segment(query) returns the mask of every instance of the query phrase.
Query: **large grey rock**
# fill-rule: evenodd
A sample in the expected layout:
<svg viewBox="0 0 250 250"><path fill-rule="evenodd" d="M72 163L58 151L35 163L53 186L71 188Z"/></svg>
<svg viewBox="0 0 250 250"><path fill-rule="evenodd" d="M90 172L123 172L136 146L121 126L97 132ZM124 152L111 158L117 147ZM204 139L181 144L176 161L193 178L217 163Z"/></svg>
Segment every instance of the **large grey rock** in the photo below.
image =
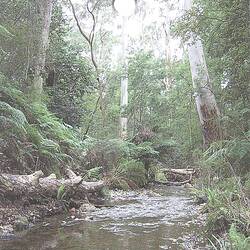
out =
<svg viewBox="0 0 250 250"><path fill-rule="evenodd" d="M93 205L89 203L85 203L81 205L79 209L79 211L78 209L80 215L83 214L87 213L88 212L92 212L96 210L96 207Z"/></svg>

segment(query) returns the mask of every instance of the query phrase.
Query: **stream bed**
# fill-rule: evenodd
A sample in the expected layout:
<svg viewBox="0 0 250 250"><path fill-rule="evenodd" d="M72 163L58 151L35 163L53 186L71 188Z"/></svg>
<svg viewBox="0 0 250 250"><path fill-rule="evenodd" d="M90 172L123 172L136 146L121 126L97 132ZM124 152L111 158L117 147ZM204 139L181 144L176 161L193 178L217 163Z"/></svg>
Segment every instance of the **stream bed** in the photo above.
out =
<svg viewBox="0 0 250 250"><path fill-rule="evenodd" d="M6 241L0 241L0 250L7 250L81 250L145 250L150 249L154 250L161 249L207 249L202 233L205 232L198 208L193 202L187 189L180 187L154 187L148 190L132 191L127 192L121 191L113 191L109 200L105 202L105 206L94 211L87 213L85 218L79 219L73 219L67 215L63 215L47 219L41 224L36 226L30 230L22 233L12 240Z"/></svg>

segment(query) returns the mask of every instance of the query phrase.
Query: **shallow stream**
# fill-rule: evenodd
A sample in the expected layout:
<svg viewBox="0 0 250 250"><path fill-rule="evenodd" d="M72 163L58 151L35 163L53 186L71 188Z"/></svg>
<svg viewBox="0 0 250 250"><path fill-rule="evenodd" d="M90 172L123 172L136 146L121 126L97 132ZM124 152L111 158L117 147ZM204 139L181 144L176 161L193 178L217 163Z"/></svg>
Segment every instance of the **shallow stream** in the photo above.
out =
<svg viewBox="0 0 250 250"><path fill-rule="evenodd" d="M84 219L73 219L65 215L51 218L15 239L8 241L0 241L0 250L6 250L79 250L145 250L150 249L154 250L163 249L207 249L203 240L202 234L204 227L201 222L197 206L193 202L189 193L185 188L179 187L156 187L149 190L124 192L120 191L112 192L110 200L106 202L106 206L88 213Z"/></svg>

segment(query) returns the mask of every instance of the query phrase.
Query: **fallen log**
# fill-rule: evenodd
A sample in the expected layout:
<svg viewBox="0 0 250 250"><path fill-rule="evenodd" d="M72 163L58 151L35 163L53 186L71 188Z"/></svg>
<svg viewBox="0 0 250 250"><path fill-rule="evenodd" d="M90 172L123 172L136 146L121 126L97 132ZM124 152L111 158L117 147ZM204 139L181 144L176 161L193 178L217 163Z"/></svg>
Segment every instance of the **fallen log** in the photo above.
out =
<svg viewBox="0 0 250 250"><path fill-rule="evenodd" d="M193 175L192 177L192 174L190 174L189 179L182 181L161 181L163 182L159 181L153 181L157 184L158 184L170 186L180 186L184 185L188 183L191 183Z"/></svg>
<svg viewBox="0 0 250 250"><path fill-rule="evenodd" d="M30 175L22 175L0 174L0 190L1 194L8 198L17 198L23 196L31 196L41 195L46 197L50 197L57 198L59 190L61 187L62 192L67 193L68 196L72 197L85 198L88 193L94 193L98 192L106 185L104 181L93 182L89 182L83 181L82 177L75 174L72 170L68 169L66 173L68 177L67 179L57 179L55 174L45 177L42 171L38 171Z"/></svg>
<svg viewBox="0 0 250 250"><path fill-rule="evenodd" d="M191 183L193 176L196 172L194 169L161 169L162 172L167 174L172 180L173 181L169 180L164 181L154 180L154 183L163 185L172 186L180 186L184 185L188 183ZM176 179L180 179L180 181L176 181ZM182 177L180 178L176 178L177 176Z"/></svg>
<svg viewBox="0 0 250 250"><path fill-rule="evenodd" d="M165 181L160 182L162 181L154 181L154 183L162 185L173 186L181 186L183 185L191 182L190 178L189 180L187 180L180 182Z"/></svg>
<svg viewBox="0 0 250 250"><path fill-rule="evenodd" d="M162 169L162 172L167 173L177 174L184 175L188 175L192 174L192 175L196 173L195 169Z"/></svg>

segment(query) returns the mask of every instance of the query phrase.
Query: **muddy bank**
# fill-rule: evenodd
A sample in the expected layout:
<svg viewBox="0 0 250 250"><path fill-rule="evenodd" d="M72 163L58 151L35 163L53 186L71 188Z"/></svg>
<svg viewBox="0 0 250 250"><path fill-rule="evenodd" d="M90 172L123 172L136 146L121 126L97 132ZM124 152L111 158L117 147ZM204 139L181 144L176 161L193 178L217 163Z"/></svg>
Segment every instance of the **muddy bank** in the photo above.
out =
<svg viewBox="0 0 250 250"><path fill-rule="evenodd" d="M13 202L7 200L3 201L2 199L0 206L0 239L10 239L15 237L15 233L21 231L26 230L32 227L37 223L41 222L44 218L63 213L66 211L64 205L59 202L53 200L44 202L44 204L28 205L21 201L17 201Z"/></svg>
<svg viewBox="0 0 250 250"><path fill-rule="evenodd" d="M100 196L103 188L106 185L104 181L90 182L84 181L82 177L77 175L72 170L68 169L65 172L65 177L57 178L55 173L45 177L43 171L37 171L29 175L0 174L0 194L1 198L0 205L0 239L6 239L14 237L15 232L25 230L31 228L34 224L39 222L44 218L69 211L73 212L87 202L88 205L89 198L94 199Z"/></svg>
<svg viewBox="0 0 250 250"><path fill-rule="evenodd" d="M22 201L11 202L9 201L2 202L0 205L0 240L8 240L15 239L20 232L25 231L32 230L36 226L42 223L48 219L59 215L67 217L67 216L72 219L79 218L86 218L86 212L96 210L100 205L96 205L96 207L86 199L84 200L73 201L73 200L66 202L54 200L47 200L40 201L40 204L34 204L26 206ZM99 203L101 198L99 197L92 197L91 201L94 202L94 200Z"/></svg>

